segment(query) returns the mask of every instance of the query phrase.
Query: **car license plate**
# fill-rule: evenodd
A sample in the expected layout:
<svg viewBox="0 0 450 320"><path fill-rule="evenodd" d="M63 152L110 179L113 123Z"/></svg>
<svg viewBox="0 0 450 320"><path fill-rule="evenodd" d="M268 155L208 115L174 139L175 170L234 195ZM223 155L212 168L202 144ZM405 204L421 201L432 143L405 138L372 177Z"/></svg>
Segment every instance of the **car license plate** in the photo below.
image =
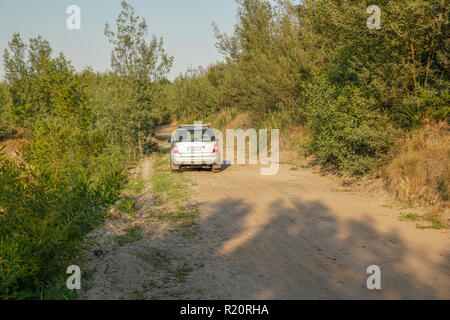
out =
<svg viewBox="0 0 450 320"><path fill-rule="evenodd" d="M203 152L203 148L201 147L192 147L188 150L192 153L201 153Z"/></svg>

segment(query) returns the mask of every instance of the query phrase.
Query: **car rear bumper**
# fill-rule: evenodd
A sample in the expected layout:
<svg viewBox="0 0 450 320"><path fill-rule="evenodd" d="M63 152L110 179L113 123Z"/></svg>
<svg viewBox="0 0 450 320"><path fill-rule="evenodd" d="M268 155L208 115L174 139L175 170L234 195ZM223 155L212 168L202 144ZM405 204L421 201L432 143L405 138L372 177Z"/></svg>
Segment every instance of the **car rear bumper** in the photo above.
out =
<svg viewBox="0 0 450 320"><path fill-rule="evenodd" d="M178 155L172 154L171 156L171 160L174 165L181 166L185 165L186 166L199 165L197 166L208 165L213 165L220 164L220 159L219 155L214 154L212 155L192 156L194 155Z"/></svg>

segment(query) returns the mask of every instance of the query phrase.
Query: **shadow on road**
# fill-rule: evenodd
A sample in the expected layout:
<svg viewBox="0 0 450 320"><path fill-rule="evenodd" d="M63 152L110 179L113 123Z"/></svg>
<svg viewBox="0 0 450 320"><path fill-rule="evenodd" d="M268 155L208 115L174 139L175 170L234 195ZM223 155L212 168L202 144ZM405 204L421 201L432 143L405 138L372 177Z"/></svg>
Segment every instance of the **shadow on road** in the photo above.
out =
<svg viewBox="0 0 450 320"><path fill-rule="evenodd" d="M244 200L226 200L210 204L210 208L215 208L214 213L201 223L208 234L214 234L216 239L227 239L219 241L209 240L213 247L213 257L235 262L228 265L229 273L226 278L231 289L231 298L236 299L268 298L273 299L322 299L326 298L347 299L415 299L450 298L450 280L448 272L450 264L449 252L443 253L441 263L437 265L430 261L425 261L419 253L410 249L400 238L394 228L386 233L380 233L371 227L372 221L368 214L363 216L358 220L349 220L339 221L327 207L318 202L304 203L297 197L297 210L284 205L283 201L274 201L266 210L271 213L270 219L261 224L253 224L246 217L253 208ZM365 283L370 275L366 274L367 266L378 265L382 271L382 290L369 291ZM420 277L414 272L420 268Z"/></svg>
<svg viewBox="0 0 450 320"><path fill-rule="evenodd" d="M196 247L190 251L204 258L204 264L189 275L187 286L199 287L208 294L206 298L261 299L450 299L450 251L441 252L439 259L431 262L425 252L421 252L402 239L394 226L390 230L381 232L376 229L370 211L356 218L342 218L320 201L306 201L298 196L288 198L280 198L264 206L244 198L215 201L206 200L200 206L205 213L200 223L200 233L191 245ZM369 276L366 271L371 264L381 267L382 290L368 290L366 283ZM166 242L179 241L178 237L169 236L161 240ZM186 172L205 172L211 169L182 169ZM222 171L227 169L230 165L223 165ZM259 210L260 215L254 215L255 210Z"/></svg>

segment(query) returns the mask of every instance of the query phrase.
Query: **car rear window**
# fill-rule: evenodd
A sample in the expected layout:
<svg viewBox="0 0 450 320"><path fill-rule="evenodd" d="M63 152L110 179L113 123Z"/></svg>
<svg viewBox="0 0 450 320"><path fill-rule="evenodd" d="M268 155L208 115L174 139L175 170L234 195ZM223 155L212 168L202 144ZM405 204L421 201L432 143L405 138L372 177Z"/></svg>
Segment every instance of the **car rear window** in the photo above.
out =
<svg viewBox="0 0 450 320"><path fill-rule="evenodd" d="M212 130L210 129L199 130L187 129L178 129L176 133L175 141L178 142L212 142L214 139L214 134Z"/></svg>

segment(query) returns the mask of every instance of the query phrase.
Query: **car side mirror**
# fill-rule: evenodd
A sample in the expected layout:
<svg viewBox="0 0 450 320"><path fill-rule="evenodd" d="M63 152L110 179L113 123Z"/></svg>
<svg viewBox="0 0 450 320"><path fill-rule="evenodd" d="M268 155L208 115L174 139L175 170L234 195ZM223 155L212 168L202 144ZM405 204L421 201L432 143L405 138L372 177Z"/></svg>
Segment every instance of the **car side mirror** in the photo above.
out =
<svg viewBox="0 0 450 320"><path fill-rule="evenodd" d="M216 141L216 137L214 136L212 136L211 139L212 142L215 142Z"/></svg>

